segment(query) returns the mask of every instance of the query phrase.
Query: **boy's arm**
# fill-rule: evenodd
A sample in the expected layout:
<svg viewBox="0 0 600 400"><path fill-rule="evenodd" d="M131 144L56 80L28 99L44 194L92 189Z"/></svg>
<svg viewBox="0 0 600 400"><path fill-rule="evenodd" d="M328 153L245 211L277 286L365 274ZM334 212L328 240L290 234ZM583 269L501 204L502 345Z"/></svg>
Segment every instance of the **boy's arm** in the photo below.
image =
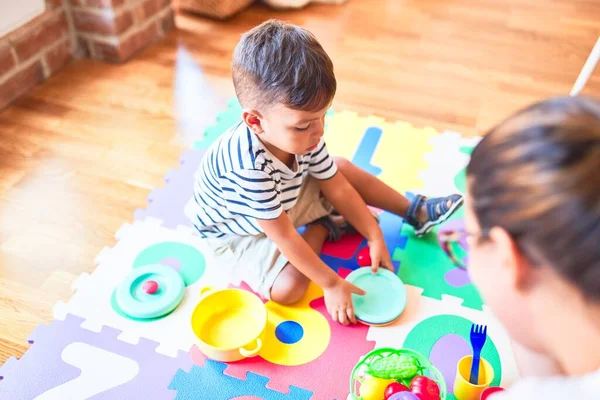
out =
<svg viewBox="0 0 600 400"><path fill-rule="evenodd" d="M286 257L290 264L323 289L327 309L334 321L347 320L341 316L346 315L355 323L351 293L366 294L362 290L339 276L323 262L297 231L286 214L282 213L278 218L267 220L257 220L260 226L268 237L273 240L282 254Z"/></svg>
<svg viewBox="0 0 600 400"><path fill-rule="evenodd" d="M282 213L278 218L267 220L257 220L260 226L268 237L274 241L280 251L294 267L323 289L331 287L341 278L321 260L308 244L297 231L294 227L286 213Z"/></svg>
<svg viewBox="0 0 600 400"><path fill-rule="evenodd" d="M362 198L342 173L338 172L329 179L319 181L321 191L333 206L358 232L368 240L374 272L378 269L380 262L388 269L393 271L391 259L385 243L381 229Z"/></svg>

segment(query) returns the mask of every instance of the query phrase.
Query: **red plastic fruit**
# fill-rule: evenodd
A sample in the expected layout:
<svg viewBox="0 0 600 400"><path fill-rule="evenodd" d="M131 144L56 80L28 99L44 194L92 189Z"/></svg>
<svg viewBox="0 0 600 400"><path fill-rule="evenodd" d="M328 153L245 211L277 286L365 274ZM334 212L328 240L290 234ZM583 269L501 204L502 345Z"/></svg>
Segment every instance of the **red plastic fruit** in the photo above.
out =
<svg viewBox="0 0 600 400"><path fill-rule="evenodd" d="M406 386L396 382L393 382L387 386L385 391L384 394L384 399L386 400L394 394L397 393L405 391L409 391L410 390Z"/></svg>
<svg viewBox="0 0 600 400"><path fill-rule="evenodd" d="M489 387L483 391L480 397L480 400L486 400L491 394L496 393L502 391L504 391L504 389L500 387Z"/></svg>
<svg viewBox="0 0 600 400"><path fill-rule="evenodd" d="M358 266L363 267L372 266L372 261L370 255L370 250L368 246L366 246L359 251L357 255Z"/></svg>
<svg viewBox="0 0 600 400"><path fill-rule="evenodd" d="M436 382L425 376L416 376L411 382L410 387L410 391L418 396L420 400L440 400L440 392L439 387Z"/></svg>
<svg viewBox="0 0 600 400"><path fill-rule="evenodd" d="M142 289L148 294L153 294L157 292L158 288L158 284L156 281L152 280L147 280L143 285Z"/></svg>

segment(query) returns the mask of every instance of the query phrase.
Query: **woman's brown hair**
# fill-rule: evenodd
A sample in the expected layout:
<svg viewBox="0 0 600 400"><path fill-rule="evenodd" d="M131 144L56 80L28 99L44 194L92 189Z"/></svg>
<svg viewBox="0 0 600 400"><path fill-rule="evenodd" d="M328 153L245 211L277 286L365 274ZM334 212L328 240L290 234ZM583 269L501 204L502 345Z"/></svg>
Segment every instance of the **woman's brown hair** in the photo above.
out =
<svg viewBox="0 0 600 400"><path fill-rule="evenodd" d="M495 227L503 227L533 262L539 257L578 287L588 299L600 300L600 101L585 97L560 97L539 102L521 110L490 130L474 149L467 171L474 212L483 232Z"/></svg>

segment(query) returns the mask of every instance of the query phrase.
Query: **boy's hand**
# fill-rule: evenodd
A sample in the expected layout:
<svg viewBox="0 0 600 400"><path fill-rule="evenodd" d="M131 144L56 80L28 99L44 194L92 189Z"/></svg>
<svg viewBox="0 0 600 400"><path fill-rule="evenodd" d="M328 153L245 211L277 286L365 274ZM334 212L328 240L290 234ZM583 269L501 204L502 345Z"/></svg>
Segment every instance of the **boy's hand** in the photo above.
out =
<svg viewBox="0 0 600 400"><path fill-rule="evenodd" d="M333 321L342 323L344 325L357 322L355 317L352 299L352 292L363 296L366 292L344 279L339 278L333 286L324 289L324 298L326 307L333 320Z"/></svg>
<svg viewBox="0 0 600 400"><path fill-rule="evenodd" d="M372 271L375 275L379 269L380 265L394 273L394 269L391 258L384 239L382 234L381 236L369 241L368 244L370 251L370 255L372 263Z"/></svg>

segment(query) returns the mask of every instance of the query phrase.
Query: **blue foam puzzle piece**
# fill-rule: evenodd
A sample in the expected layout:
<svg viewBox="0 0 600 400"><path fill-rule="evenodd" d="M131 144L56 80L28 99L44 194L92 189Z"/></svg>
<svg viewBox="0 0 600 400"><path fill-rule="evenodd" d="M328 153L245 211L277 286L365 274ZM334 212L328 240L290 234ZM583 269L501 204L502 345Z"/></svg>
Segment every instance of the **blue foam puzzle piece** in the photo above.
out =
<svg viewBox="0 0 600 400"><path fill-rule="evenodd" d="M207 359L204 366L193 365L189 372L179 369L170 384L169 389L178 391L175 400L227 400L245 396L251 396L260 398L264 400L307 400L311 399L313 392L290 385L290 390L287 394L266 388L269 378L250 372L246 374L246 380L240 380L224 374L227 364Z"/></svg>
<svg viewBox="0 0 600 400"><path fill-rule="evenodd" d="M371 164L371 161L381 138L383 132L381 128L377 127L369 127L365 132L351 161L360 168L373 175L377 176L382 173L382 169Z"/></svg>

